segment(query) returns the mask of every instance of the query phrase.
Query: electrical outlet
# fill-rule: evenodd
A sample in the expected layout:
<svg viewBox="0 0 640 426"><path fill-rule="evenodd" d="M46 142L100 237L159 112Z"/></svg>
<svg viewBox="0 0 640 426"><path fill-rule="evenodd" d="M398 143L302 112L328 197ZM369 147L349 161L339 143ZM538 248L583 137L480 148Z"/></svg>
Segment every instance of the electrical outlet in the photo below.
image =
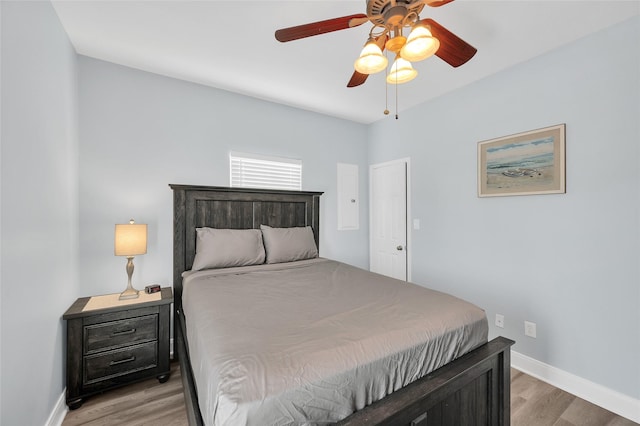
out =
<svg viewBox="0 0 640 426"><path fill-rule="evenodd" d="M500 328L504 328L504 315L500 314L496 314L495 317L495 325Z"/></svg>
<svg viewBox="0 0 640 426"><path fill-rule="evenodd" d="M536 323L535 323L528 321L524 321L525 333L525 335L534 338L536 338Z"/></svg>

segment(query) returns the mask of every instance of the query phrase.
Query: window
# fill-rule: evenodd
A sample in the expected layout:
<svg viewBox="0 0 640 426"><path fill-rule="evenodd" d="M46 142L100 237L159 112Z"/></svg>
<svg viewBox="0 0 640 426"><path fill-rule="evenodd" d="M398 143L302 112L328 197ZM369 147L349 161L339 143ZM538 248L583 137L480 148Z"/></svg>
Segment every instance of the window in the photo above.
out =
<svg viewBox="0 0 640 426"><path fill-rule="evenodd" d="M293 190L301 190L302 174L302 161L293 159L274 157L261 156L261 155L231 152L229 157L230 159L230 183L231 187L263 188Z"/></svg>

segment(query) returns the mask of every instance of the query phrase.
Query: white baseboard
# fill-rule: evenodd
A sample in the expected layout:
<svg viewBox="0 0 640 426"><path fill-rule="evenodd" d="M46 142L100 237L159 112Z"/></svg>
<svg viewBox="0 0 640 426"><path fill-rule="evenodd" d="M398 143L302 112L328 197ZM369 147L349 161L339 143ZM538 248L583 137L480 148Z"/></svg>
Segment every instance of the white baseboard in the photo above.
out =
<svg viewBox="0 0 640 426"><path fill-rule="evenodd" d="M511 366L516 369L574 395L637 423L640 423L640 400L631 397L587 380L511 350Z"/></svg>
<svg viewBox="0 0 640 426"><path fill-rule="evenodd" d="M51 413L44 426L61 426L66 415L68 411L65 398L66 392L66 388L65 388L55 404L54 408Z"/></svg>

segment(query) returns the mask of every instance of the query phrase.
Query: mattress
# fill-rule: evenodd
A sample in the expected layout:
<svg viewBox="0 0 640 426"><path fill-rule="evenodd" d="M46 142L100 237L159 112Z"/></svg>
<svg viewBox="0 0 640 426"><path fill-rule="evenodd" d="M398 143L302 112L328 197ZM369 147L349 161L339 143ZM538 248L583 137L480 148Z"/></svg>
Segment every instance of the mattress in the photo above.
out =
<svg viewBox="0 0 640 426"><path fill-rule="evenodd" d="M488 325L484 311L472 304L447 294L373 273L338 262L320 258L288 263L261 265L186 273L183 282L183 311L185 315L190 358L203 421L209 425L320 425L340 420L487 342Z"/></svg>

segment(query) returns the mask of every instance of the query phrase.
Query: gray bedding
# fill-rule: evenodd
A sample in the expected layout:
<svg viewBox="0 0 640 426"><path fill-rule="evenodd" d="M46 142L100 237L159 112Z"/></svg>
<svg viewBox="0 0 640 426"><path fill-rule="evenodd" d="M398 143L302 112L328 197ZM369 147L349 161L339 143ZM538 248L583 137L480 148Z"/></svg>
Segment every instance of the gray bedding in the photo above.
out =
<svg viewBox="0 0 640 426"><path fill-rule="evenodd" d="M484 311L469 303L446 294L325 259L313 259L295 262L185 273L183 299L191 364L196 382L201 413L207 425L315 425L338 421L462 355L487 341L488 326Z"/></svg>

